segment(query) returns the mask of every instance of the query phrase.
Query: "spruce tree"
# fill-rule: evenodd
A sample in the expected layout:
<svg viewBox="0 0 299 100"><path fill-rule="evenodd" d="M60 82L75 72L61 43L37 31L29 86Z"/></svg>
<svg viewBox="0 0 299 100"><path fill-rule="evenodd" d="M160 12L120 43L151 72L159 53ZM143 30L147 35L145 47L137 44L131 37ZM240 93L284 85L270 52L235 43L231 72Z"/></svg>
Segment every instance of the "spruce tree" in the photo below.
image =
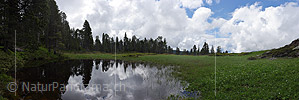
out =
<svg viewBox="0 0 299 100"><path fill-rule="evenodd" d="M83 48L87 50L88 50L88 51L93 49L93 43L92 32L90 31L92 31L90 27L89 23L86 19L85 22L84 21L82 32L83 30Z"/></svg>
<svg viewBox="0 0 299 100"><path fill-rule="evenodd" d="M201 50L200 54L204 55L209 54L209 47L207 43L205 42Z"/></svg>
<svg viewBox="0 0 299 100"><path fill-rule="evenodd" d="M195 44L193 47L193 55L197 55L197 49Z"/></svg>
<svg viewBox="0 0 299 100"><path fill-rule="evenodd" d="M180 55L180 50L177 46L176 50L176 54L179 55Z"/></svg>
<svg viewBox="0 0 299 100"><path fill-rule="evenodd" d="M217 48L217 53L222 53L221 48L219 45Z"/></svg>
<svg viewBox="0 0 299 100"><path fill-rule="evenodd" d="M99 39L99 36L96 36L95 45L96 46L94 46L96 51L100 51L101 43Z"/></svg>
<svg viewBox="0 0 299 100"><path fill-rule="evenodd" d="M124 41L124 52L128 52L129 50L128 51L129 47L128 48L129 45L129 41L127 37L127 34L125 32Z"/></svg>
<svg viewBox="0 0 299 100"><path fill-rule="evenodd" d="M213 45L212 44L211 52L209 53L214 54L215 53Z"/></svg>

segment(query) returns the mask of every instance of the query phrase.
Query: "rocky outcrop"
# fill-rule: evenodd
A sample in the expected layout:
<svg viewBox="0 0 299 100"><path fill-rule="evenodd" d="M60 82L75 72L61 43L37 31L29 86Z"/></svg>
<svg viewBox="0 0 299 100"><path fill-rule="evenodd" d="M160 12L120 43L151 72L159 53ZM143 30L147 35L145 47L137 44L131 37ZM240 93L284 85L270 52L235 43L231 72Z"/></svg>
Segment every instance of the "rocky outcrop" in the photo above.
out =
<svg viewBox="0 0 299 100"><path fill-rule="evenodd" d="M299 57L299 39L294 40L291 44L287 45L286 45L283 47L277 49L273 49L269 51L268 51L261 55L261 58L266 58L281 57Z"/></svg>

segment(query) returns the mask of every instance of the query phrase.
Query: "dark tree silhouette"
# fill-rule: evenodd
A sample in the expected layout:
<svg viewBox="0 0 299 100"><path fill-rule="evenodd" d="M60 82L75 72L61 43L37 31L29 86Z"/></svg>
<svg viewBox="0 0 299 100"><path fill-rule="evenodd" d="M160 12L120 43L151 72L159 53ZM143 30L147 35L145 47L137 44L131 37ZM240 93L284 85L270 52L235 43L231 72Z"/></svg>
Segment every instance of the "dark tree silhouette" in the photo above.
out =
<svg viewBox="0 0 299 100"><path fill-rule="evenodd" d="M223 53L221 51L221 47L219 45L217 48L217 53Z"/></svg>
<svg viewBox="0 0 299 100"><path fill-rule="evenodd" d="M211 52L209 53L214 54L215 53L214 48L214 46L212 44Z"/></svg>
<svg viewBox="0 0 299 100"><path fill-rule="evenodd" d="M207 43L205 42L201 50L200 54L205 55L209 54L209 47Z"/></svg>
<svg viewBox="0 0 299 100"><path fill-rule="evenodd" d="M180 55L180 50L177 46L176 50L176 54L179 55Z"/></svg>

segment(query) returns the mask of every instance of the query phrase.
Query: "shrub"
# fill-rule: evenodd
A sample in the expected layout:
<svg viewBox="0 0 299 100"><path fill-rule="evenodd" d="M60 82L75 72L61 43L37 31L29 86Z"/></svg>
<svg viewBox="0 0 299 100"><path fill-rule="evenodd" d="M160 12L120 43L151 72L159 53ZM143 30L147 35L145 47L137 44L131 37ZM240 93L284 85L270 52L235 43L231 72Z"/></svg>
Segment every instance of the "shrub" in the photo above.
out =
<svg viewBox="0 0 299 100"><path fill-rule="evenodd" d="M2 96L6 97L4 94L8 92L6 87L9 82L13 81L13 79L9 76L5 74L0 74L0 96L0 100L8 100L5 98L1 97Z"/></svg>
<svg viewBox="0 0 299 100"><path fill-rule="evenodd" d="M256 60L256 57L249 57L248 60Z"/></svg>
<svg viewBox="0 0 299 100"><path fill-rule="evenodd" d="M14 67L15 61L15 57L14 52L10 51L9 52L5 52L1 50L0 51L0 74L2 73L6 73L8 71L13 69ZM18 55L18 54L17 52L16 61L17 66L22 66L24 63L23 59Z"/></svg>

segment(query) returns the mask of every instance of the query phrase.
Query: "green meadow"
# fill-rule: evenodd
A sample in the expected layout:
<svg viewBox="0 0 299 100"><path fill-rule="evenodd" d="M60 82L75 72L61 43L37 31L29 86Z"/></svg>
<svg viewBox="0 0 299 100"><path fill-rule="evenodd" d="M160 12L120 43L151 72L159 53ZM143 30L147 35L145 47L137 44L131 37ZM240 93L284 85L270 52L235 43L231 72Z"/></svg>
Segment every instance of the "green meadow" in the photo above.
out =
<svg viewBox="0 0 299 100"><path fill-rule="evenodd" d="M249 57L255 56L264 53L264 50L259 52L254 52L246 54L233 54L218 56L216 58L212 55L206 56L177 55L163 54L141 53L113 54L96 52L92 53L65 53L63 54L71 59L118 59L128 61L143 62L147 62L156 64L178 66L180 67L175 67L173 75L178 78L189 83L188 87L186 89L189 91L200 91L200 99L225 99L229 100L238 99L299 99L299 58L286 58L268 59L264 59L248 60ZM216 97L215 94L215 63L216 65ZM186 99L192 99L191 97Z"/></svg>

